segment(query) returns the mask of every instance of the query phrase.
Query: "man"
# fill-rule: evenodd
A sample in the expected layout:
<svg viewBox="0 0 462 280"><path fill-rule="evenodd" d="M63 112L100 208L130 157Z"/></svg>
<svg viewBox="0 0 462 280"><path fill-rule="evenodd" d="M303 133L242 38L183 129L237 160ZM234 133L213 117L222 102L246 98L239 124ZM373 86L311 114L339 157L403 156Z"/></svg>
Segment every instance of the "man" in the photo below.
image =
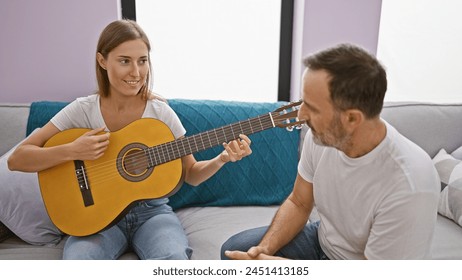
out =
<svg viewBox="0 0 462 280"><path fill-rule="evenodd" d="M437 207L440 185L438 177L430 158L423 150L400 134L380 117L387 85L386 72L376 59L361 48L351 45L343 44L320 52L303 60L306 67L303 75L302 96L303 102L298 114L310 128L306 135L293 191L277 212L270 226L245 231L230 238L222 247L222 258L241 259L260 259L281 258L304 259L425 259L430 257L430 249L437 213ZM306 224L315 204L320 217L319 221Z"/></svg>

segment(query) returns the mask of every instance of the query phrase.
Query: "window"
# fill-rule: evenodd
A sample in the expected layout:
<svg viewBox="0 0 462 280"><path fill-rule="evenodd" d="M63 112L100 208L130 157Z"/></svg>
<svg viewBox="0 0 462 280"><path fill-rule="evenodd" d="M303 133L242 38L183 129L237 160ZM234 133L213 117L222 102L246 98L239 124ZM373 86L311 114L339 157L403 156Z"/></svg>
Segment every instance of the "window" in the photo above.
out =
<svg viewBox="0 0 462 280"><path fill-rule="evenodd" d="M290 72L291 64L293 1L279 0L146 0L126 1L122 0L122 16L136 20L147 33L152 45L151 59L153 66L153 90L167 98L211 99L273 102L279 100L290 101Z"/></svg>
<svg viewBox="0 0 462 280"><path fill-rule="evenodd" d="M444 103L451 103L462 102L462 86L460 74L460 66L462 62L462 55L460 51L460 46L462 42L462 22L460 18L460 12L462 8L462 1L446 1L442 6L441 1L433 0L409 0L407 1L382 1L382 9L377 56L383 63L387 70L389 85L385 100L392 101L422 101Z"/></svg>

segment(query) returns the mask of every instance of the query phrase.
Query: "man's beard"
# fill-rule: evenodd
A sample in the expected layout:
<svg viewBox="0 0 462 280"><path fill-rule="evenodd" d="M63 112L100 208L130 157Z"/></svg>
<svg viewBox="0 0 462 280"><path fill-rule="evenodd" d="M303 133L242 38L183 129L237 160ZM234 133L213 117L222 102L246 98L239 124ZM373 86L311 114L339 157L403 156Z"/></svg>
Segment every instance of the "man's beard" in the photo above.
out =
<svg viewBox="0 0 462 280"><path fill-rule="evenodd" d="M315 143L322 146L327 146L336 148L341 150L345 148L345 146L350 144L351 136L347 134L341 123L340 118L340 114L336 113L329 126L327 130L323 134L318 134L315 129L314 130L310 123L309 126L311 128L314 142Z"/></svg>

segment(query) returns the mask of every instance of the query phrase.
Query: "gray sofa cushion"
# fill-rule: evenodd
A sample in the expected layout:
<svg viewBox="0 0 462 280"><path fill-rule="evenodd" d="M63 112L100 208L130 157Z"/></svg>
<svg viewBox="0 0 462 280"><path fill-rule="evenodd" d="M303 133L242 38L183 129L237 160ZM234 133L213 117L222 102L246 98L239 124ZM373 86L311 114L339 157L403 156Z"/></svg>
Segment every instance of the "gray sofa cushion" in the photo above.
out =
<svg viewBox="0 0 462 280"><path fill-rule="evenodd" d="M432 259L449 259L462 260L462 228L451 220L443 216L437 215L437 221L434 236L431 249Z"/></svg>
<svg viewBox="0 0 462 280"><path fill-rule="evenodd" d="M266 226L270 224L273 217L279 206L274 205L272 206L240 206L218 207L198 207L184 208L177 211L177 214L186 232L190 245L193 249L192 260L205 260L220 259L220 253L221 245L231 236L244 230L250 229L255 227Z"/></svg>
<svg viewBox="0 0 462 280"><path fill-rule="evenodd" d="M2 133L0 133L0 156L7 152L10 149L26 137L26 133L27 121L30 109L29 104L4 104L0 104L0 125ZM3 133L3 131L7 131L9 133Z"/></svg>
<svg viewBox="0 0 462 280"><path fill-rule="evenodd" d="M384 107L382 113L382 117L397 129L402 134L425 150L432 158L443 148L449 153L462 146L462 133L461 124L462 108L461 104L440 104L401 102L387 102Z"/></svg>

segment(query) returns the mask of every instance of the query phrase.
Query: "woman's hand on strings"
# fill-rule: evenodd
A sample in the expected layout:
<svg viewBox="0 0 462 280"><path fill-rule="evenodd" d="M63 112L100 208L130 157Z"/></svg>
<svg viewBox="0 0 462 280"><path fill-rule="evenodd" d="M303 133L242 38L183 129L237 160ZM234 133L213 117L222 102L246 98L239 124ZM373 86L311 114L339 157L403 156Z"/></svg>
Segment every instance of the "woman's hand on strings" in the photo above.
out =
<svg viewBox="0 0 462 280"><path fill-rule="evenodd" d="M252 153L252 151L250 147L251 143L251 140L245 135L240 133L239 138L239 139L231 141L228 143L223 143L223 147L226 149L221 153L220 157L221 161L225 162L234 162L238 161Z"/></svg>
<svg viewBox="0 0 462 280"><path fill-rule="evenodd" d="M104 127L102 128L98 128L87 132L72 142L73 147L72 148L76 156L79 160L94 160L99 158L103 155L107 148L109 144L109 138L110 134L109 132L103 133L105 129Z"/></svg>

